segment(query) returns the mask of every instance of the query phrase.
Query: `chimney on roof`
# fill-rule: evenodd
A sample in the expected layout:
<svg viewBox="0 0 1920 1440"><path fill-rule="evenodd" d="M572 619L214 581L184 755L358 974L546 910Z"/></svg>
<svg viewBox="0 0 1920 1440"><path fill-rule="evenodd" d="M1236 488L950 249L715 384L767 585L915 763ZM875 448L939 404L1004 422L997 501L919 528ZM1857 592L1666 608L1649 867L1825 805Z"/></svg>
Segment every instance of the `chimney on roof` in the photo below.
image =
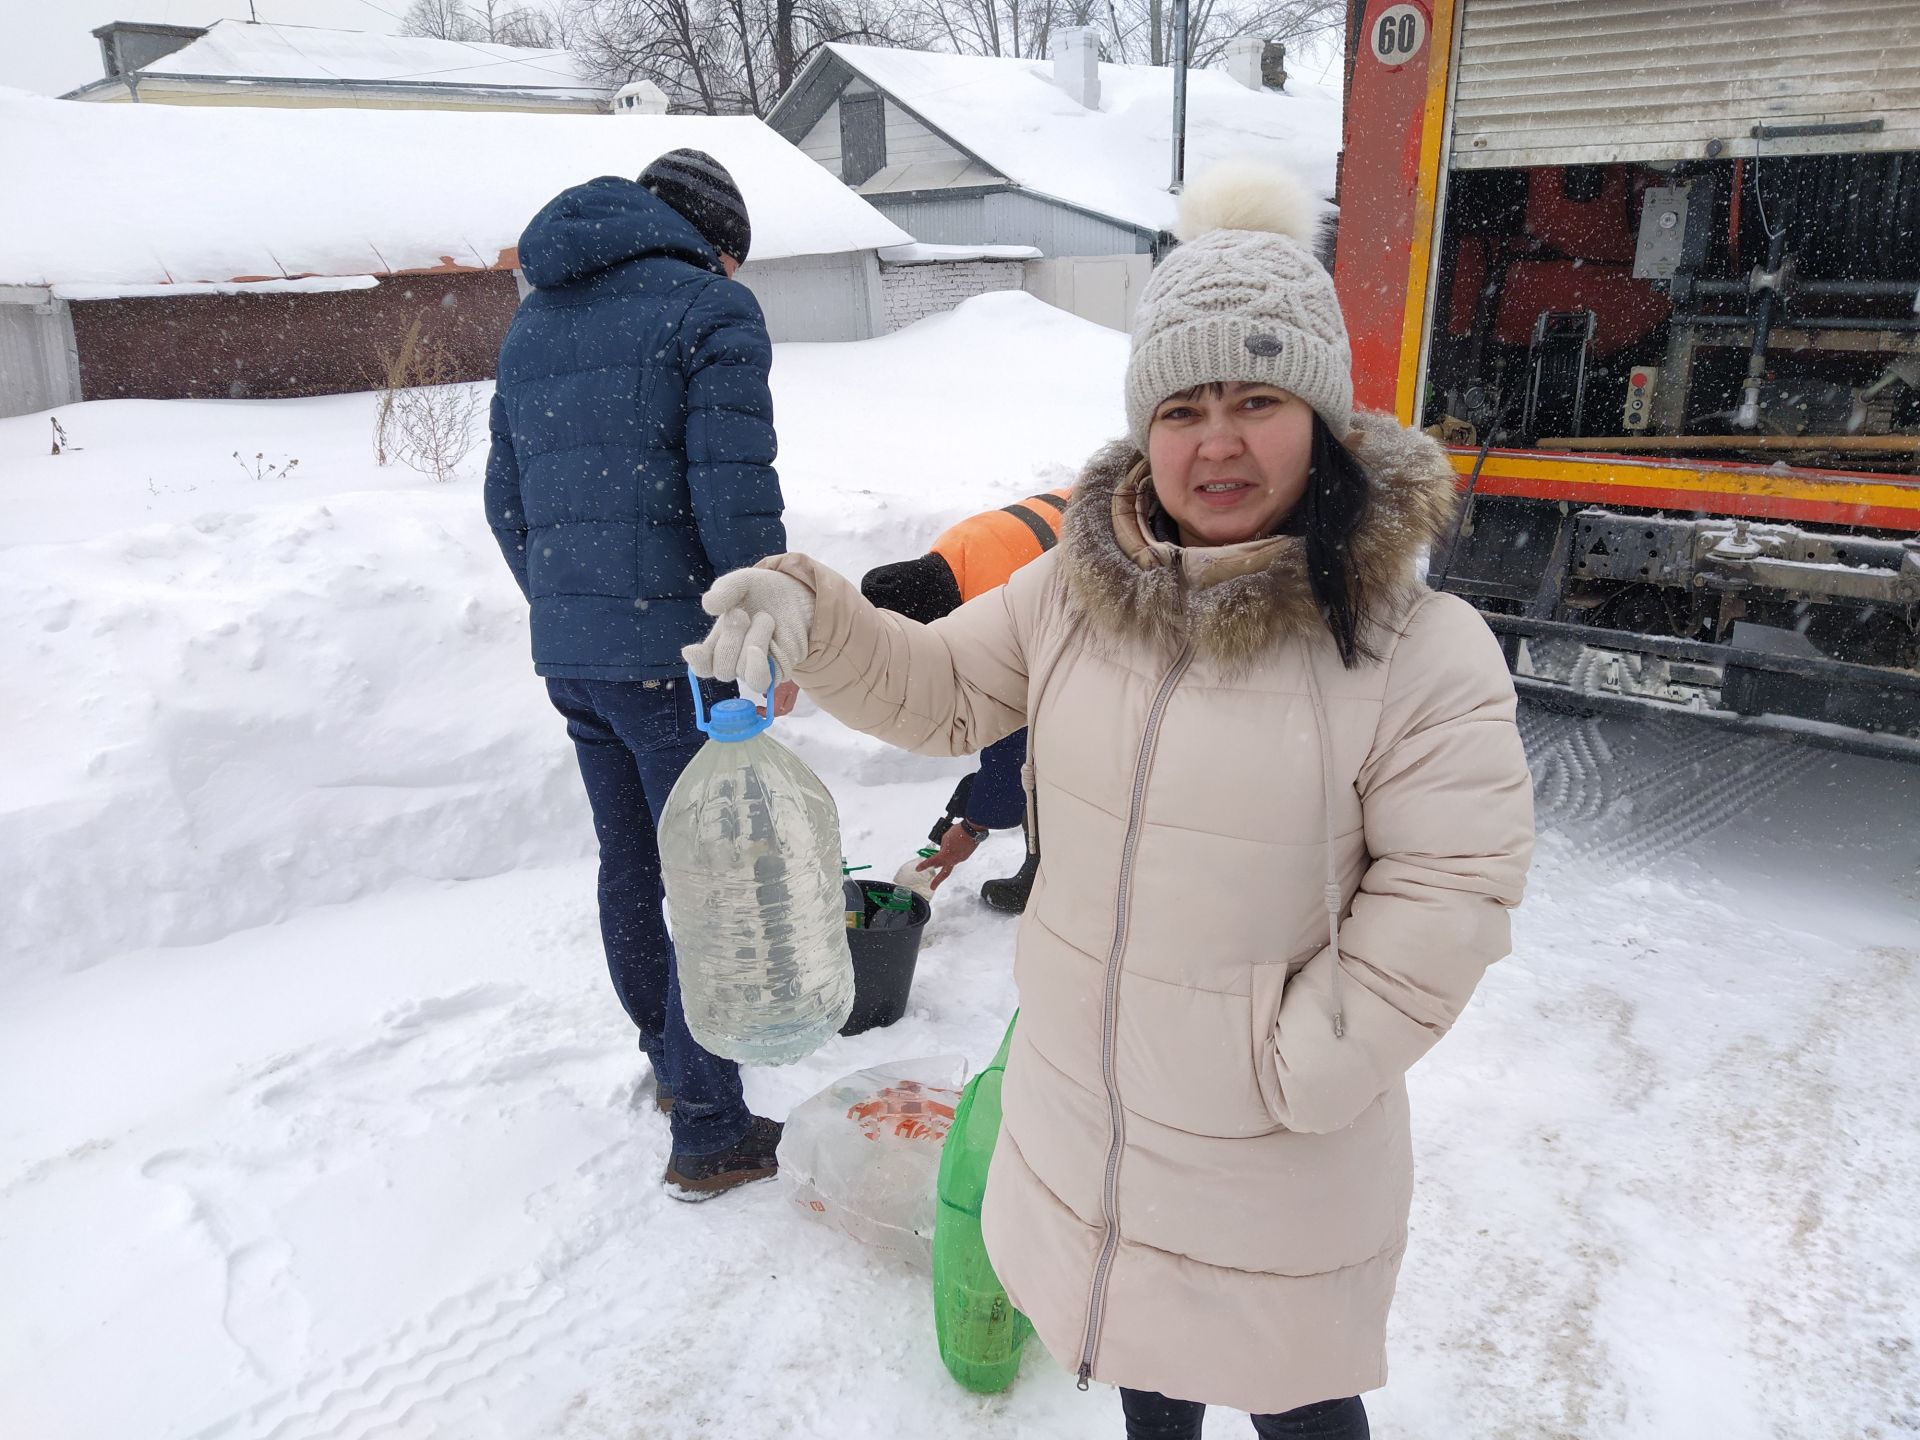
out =
<svg viewBox="0 0 1920 1440"><path fill-rule="evenodd" d="M1054 67L1054 81L1079 104L1097 111L1100 101L1099 52L1095 29L1088 27L1072 27L1056 31L1052 38L1050 52Z"/></svg>
<svg viewBox="0 0 1920 1440"><path fill-rule="evenodd" d="M614 94L610 103L611 112L617 115L645 114L660 115L667 113L669 106L668 97L659 86L650 80L640 79L625 85Z"/></svg>
<svg viewBox="0 0 1920 1440"><path fill-rule="evenodd" d="M1259 91L1284 89L1286 76L1284 44L1253 37L1241 37L1228 42L1226 49L1226 69L1231 78L1252 90Z"/></svg>
<svg viewBox="0 0 1920 1440"><path fill-rule="evenodd" d="M116 21L90 31L100 44L104 73L107 78L122 77L181 49L208 33L204 28L161 24Z"/></svg>

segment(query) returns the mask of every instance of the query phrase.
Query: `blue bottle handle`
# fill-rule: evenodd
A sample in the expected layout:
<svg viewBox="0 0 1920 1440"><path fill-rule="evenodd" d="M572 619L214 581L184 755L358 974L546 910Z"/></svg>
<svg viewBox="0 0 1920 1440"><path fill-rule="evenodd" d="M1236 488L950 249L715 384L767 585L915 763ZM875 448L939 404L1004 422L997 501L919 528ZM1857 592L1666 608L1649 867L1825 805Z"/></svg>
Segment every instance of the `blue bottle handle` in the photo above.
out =
<svg viewBox="0 0 1920 1440"><path fill-rule="evenodd" d="M741 738L760 733L771 727L774 717L774 692L777 685L777 669L775 663L769 659L769 684L763 698L763 712L754 728ZM712 735L712 729L708 712L704 705L700 685L700 678L689 664L687 672L696 717L696 728L705 734Z"/></svg>

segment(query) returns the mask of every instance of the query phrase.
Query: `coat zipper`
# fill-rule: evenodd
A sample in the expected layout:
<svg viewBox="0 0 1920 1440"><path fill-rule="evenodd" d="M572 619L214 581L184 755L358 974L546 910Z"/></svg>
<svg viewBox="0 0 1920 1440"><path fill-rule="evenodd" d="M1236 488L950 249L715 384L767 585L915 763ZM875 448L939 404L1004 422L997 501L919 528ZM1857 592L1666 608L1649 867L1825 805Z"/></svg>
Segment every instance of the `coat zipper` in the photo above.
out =
<svg viewBox="0 0 1920 1440"><path fill-rule="evenodd" d="M1336 1039L1344 1039L1346 1035L1340 940L1341 915L1345 904L1345 893L1339 877L1335 840L1335 803L1336 781L1329 721L1313 659L1310 654L1303 663L1314 714L1321 757L1324 821L1324 874L1323 897L1328 920L1329 942L1332 959L1329 985L1332 1014L1332 1031Z"/></svg>
<svg viewBox="0 0 1920 1440"><path fill-rule="evenodd" d="M1155 744L1170 695L1194 658L1193 646L1186 644L1158 688L1148 716L1136 764L1116 900L1116 923L1106 967L1102 1025L1102 1075L1109 1106L1110 1136L1102 1196L1105 1232L1091 1281L1086 1325L1077 1381L1079 1390L1087 1390L1102 1324L1106 1287L1119 1239L1117 1204L1118 1169L1124 1142L1124 1117L1118 1089L1115 1060L1120 963L1128 936L1132 872L1143 822L1144 794Z"/></svg>

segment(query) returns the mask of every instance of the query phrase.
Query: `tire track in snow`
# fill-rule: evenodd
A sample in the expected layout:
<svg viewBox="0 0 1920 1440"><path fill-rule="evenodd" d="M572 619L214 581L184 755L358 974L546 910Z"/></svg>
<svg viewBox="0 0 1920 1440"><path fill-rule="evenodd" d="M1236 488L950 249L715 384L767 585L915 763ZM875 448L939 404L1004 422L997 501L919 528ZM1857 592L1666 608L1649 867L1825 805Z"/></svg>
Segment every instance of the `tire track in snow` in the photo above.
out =
<svg viewBox="0 0 1920 1440"><path fill-rule="evenodd" d="M608 1304L581 1305L550 1281L521 1294L504 1278L452 1298L386 1340L194 1434L189 1440L366 1440L447 1433L431 1422L486 1392L504 1376L544 1348L569 1341L584 1328L604 1320Z"/></svg>
<svg viewBox="0 0 1920 1440"><path fill-rule="evenodd" d="M554 1267L532 1264L439 1302L373 1346L344 1355L311 1356L305 1313L285 1328L268 1323L299 1293L280 1231L282 1206L309 1204L317 1188L366 1171L381 1173L416 1132L464 1113L479 1096L491 1106L532 1104L574 1066L592 1067L604 1050L578 1042L574 1015L514 985L476 985L447 994L415 998L386 1011L371 1034L344 1045L317 1045L265 1061L234 1093L239 1114L227 1139L207 1149L163 1152L149 1161L144 1174L179 1187L227 1271L227 1300L221 1322L246 1355L266 1397L194 1433L191 1440L395 1440L399 1437L473 1432L439 1428L449 1409L482 1410L542 1351L577 1352L569 1338L579 1326L600 1323L602 1309L573 1301L555 1281L525 1279Z"/></svg>
<svg viewBox="0 0 1920 1440"><path fill-rule="evenodd" d="M1765 802L1821 761L1821 754L1806 747L1779 747L1759 741L1760 749L1728 757L1728 771L1696 790L1684 791L1646 824L1590 850L1590 858L1634 868L1646 868L1695 842Z"/></svg>
<svg viewBox="0 0 1920 1440"><path fill-rule="evenodd" d="M1622 871L1644 870L1699 841L1766 802L1821 762L1819 751L1759 737L1730 737L1707 722L1657 716L1631 722L1561 715L1522 705L1519 726L1535 782L1536 815L1541 825L1567 836L1581 862Z"/></svg>
<svg viewBox="0 0 1920 1440"><path fill-rule="evenodd" d="M1532 723L1519 726L1536 781L1536 802L1542 812L1563 821L1596 821L1635 797L1692 778L1702 766L1728 750L1727 737L1704 724L1651 717L1621 728L1622 748L1607 739L1609 720L1598 716L1577 717L1535 711Z"/></svg>
<svg viewBox="0 0 1920 1440"><path fill-rule="evenodd" d="M1595 818L1605 807L1604 769L1613 759L1595 717L1564 717L1532 707L1522 707L1520 732L1534 778L1538 810L1565 819Z"/></svg>

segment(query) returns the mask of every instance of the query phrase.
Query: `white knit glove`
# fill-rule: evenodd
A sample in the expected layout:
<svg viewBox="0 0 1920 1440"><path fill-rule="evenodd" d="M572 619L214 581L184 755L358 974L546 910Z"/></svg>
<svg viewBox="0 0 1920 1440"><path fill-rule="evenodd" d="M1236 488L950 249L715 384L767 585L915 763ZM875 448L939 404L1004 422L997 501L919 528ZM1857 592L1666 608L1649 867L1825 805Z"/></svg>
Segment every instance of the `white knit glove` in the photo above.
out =
<svg viewBox="0 0 1920 1440"><path fill-rule="evenodd" d="M809 588L799 581L773 570L752 568L733 571L720 577L702 598L703 609L717 620L705 639L682 650L683 658L697 675L738 681L742 695L757 696L769 687L769 658L777 664L784 679L807 654L815 598Z"/></svg>

